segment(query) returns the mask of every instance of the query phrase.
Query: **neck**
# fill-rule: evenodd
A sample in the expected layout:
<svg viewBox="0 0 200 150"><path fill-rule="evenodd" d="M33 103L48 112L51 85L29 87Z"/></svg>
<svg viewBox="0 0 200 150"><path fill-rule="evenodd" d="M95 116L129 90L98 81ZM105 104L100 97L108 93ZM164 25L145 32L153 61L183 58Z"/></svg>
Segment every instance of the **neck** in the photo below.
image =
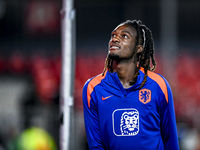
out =
<svg viewBox="0 0 200 150"><path fill-rule="evenodd" d="M133 80L134 74L135 76L135 71L137 67L137 63L135 62L133 61L135 60L130 59L132 60L122 60L118 62L117 61L113 61L113 71L117 73L120 81L121 81L122 84L124 88L128 88L131 87L130 82L134 81Z"/></svg>

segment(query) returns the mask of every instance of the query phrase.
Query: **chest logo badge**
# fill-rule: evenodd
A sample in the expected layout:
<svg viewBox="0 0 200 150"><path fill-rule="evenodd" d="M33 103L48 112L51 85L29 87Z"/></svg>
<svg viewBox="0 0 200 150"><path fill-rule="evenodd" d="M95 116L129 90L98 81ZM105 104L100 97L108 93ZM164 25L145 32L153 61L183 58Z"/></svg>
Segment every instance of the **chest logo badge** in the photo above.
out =
<svg viewBox="0 0 200 150"><path fill-rule="evenodd" d="M145 89L141 89L139 92L139 100L143 103L145 104L151 101L151 90Z"/></svg>
<svg viewBox="0 0 200 150"><path fill-rule="evenodd" d="M112 117L113 129L113 133L117 136L134 136L138 134L139 132L139 114L138 110L137 110L133 108L126 108L122 109L117 109L113 112Z"/></svg>
<svg viewBox="0 0 200 150"><path fill-rule="evenodd" d="M103 97L102 95L102 100L105 100L113 96L114 95L109 95L111 96Z"/></svg>

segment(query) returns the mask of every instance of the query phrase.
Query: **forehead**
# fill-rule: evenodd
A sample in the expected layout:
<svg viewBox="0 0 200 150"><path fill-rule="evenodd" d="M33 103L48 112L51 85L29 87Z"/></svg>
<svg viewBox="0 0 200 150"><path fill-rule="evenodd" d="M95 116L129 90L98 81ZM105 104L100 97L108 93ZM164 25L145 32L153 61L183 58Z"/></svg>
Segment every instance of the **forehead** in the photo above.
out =
<svg viewBox="0 0 200 150"><path fill-rule="evenodd" d="M126 32L130 34L132 36L138 35L137 34L137 32L135 28L130 25L126 24L125 25L123 24L118 26L112 31L114 32L118 32L116 31L122 32Z"/></svg>

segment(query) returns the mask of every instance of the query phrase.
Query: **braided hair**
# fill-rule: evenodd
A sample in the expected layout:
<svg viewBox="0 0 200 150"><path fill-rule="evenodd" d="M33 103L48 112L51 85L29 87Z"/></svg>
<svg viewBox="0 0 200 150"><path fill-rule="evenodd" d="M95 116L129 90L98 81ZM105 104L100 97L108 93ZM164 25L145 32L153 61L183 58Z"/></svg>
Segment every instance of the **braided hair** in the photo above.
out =
<svg viewBox="0 0 200 150"><path fill-rule="evenodd" d="M156 67L156 62L154 56L154 43L151 30L144 25L142 23L140 20L128 20L124 22L119 25L130 25L136 29L137 33L136 42L136 47L137 45L141 45L143 46L143 50L142 52L137 54L137 62L138 64L136 69L135 74L133 77L133 81L129 83L131 84L129 85L133 85L136 81L139 74L139 70L142 66L144 69L144 71L145 75L140 87L138 88L140 89L143 87L147 80L147 75L148 77L147 70L154 71ZM107 57L105 61L105 66L102 75L104 75L107 69L111 72L113 72L112 67L113 60L111 58ZM150 60L153 66L151 69L150 65Z"/></svg>

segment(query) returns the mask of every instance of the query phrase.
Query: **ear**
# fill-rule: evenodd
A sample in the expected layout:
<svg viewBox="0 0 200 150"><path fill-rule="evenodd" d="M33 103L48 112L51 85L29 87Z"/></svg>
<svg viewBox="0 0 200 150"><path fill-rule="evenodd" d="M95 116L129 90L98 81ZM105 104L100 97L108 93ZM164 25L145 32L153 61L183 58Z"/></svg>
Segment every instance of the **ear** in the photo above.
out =
<svg viewBox="0 0 200 150"><path fill-rule="evenodd" d="M137 50L136 53L141 53L143 50L143 46L141 45L137 45L136 50Z"/></svg>

